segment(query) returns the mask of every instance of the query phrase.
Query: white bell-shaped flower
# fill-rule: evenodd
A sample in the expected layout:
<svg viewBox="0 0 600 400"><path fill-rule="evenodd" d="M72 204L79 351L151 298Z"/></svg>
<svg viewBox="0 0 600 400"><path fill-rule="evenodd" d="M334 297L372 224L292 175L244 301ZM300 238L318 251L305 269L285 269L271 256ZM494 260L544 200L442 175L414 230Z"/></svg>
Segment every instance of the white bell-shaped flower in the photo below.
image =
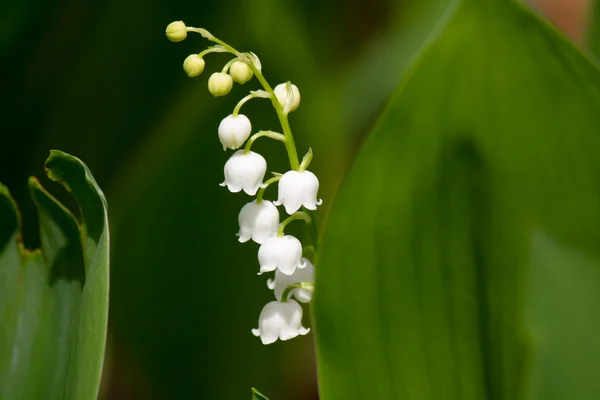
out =
<svg viewBox="0 0 600 400"><path fill-rule="evenodd" d="M302 308L295 300L290 300L286 302L272 301L265 305L260 314L259 318L258 329L252 329L252 333L256 336L260 338L263 344L270 344L276 342L278 338L283 341L291 339L299 335L306 335L311 329L302 327L302 317L303 313Z"/></svg>
<svg viewBox="0 0 600 400"><path fill-rule="evenodd" d="M281 178L278 185L278 200L274 202L275 206L283 205L286 211L290 215L297 211L303 206L309 210L315 210L317 206L322 204L322 200L317 200L317 194L319 187L319 182L317 177L310 171L296 171L292 170L285 173Z"/></svg>
<svg viewBox="0 0 600 400"><path fill-rule="evenodd" d="M220 186L227 186L231 192L236 193L243 190L251 196L255 195L262 183L267 167L266 160L260 155L251 151L244 155L244 150L237 150L229 159L225 164L224 170L225 180Z"/></svg>
<svg viewBox="0 0 600 400"><path fill-rule="evenodd" d="M251 239L257 243L262 244L268 238L276 234L279 226L279 212L277 208L272 202L264 200L259 203L255 200L243 206L238 216L239 228L239 242L246 242Z"/></svg>
<svg viewBox="0 0 600 400"><path fill-rule="evenodd" d="M231 114L222 120L218 128L218 133L219 139L224 148L237 149L243 145L250 135L252 128L250 120L245 115L239 114L236 117Z"/></svg>
<svg viewBox="0 0 600 400"><path fill-rule="evenodd" d="M284 274L289 275L293 274L296 268L304 268L307 264L302 262L302 246L299 240L293 236L289 235L281 236L273 236L266 239L259 248L258 254L258 258L260 266L260 270L259 275L265 272L269 272L278 269Z"/></svg>
<svg viewBox="0 0 600 400"><path fill-rule="evenodd" d="M296 269L292 275L284 275L280 270L276 270L274 279L270 279L266 282L269 289L274 290L274 294L277 300L281 301L282 295L288 285L299 282L314 283L315 268L310 261L305 258L302 258L302 262L306 264L306 268ZM299 302L307 303L311 301L313 295L313 291L297 288L290 291L290 295L295 297Z"/></svg>

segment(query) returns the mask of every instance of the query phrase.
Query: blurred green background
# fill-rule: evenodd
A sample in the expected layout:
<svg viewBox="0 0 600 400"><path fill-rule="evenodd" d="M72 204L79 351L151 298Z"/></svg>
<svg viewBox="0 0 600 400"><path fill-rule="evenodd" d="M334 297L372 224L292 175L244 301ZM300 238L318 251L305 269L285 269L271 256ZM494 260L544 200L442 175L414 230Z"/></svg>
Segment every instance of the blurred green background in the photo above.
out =
<svg viewBox="0 0 600 400"><path fill-rule="evenodd" d="M208 74L221 69L229 56L208 55L206 71L198 78L188 79L180 67L186 55L201 51L209 44L197 35L174 45L165 38L164 29L169 22L182 19L190 25L203 27L241 50L252 50L261 58L264 74L272 85L288 80L300 86L302 106L290 116L301 156L311 145L315 153L312 169L320 175L324 205L317 215L322 222L348 163L414 54L420 47L450 0L396 1L375 0L321 1L168 1L5 0L0 3L0 42L2 103L0 125L0 181L10 187L23 212L26 246L38 247L35 213L26 193L28 175L43 176L42 165L50 149L60 149L84 159L108 197L112 234L112 269L109 343L102 395L103 399L249 399L252 385L273 399L317 399L312 336L264 347L251 333L263 305L273 297L262 277L257 277L256 244L237 244L237 211L248 200L243 194L233 195L218 186L228 154L222 151L216 133L219 122L248 91L259 88L255 81L236 87L228 97L213 99L206 90ZM589 5L584 1L554 0L535 4L553 17L576 40L583 41ZM243 107L256 129L279 129L272 108L257 99ZM285 153L278 143L263 142L254 147L267 156L270 170L285 172ZM52 184L43 183L67 205L73 202Z"/></svg>

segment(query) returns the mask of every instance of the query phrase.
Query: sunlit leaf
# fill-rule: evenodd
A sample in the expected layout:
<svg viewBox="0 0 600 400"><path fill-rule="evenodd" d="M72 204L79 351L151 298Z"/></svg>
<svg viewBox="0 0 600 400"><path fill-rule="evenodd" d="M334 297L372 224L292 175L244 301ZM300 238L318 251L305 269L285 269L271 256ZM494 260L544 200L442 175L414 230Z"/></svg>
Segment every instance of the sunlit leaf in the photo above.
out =
<svg viewBox="0 0 600 400"><path fill-rule="evenodd" d="M403 81L352 166L334 204L325 231L318 268L314 309L321 399L490 399L517 400L533 392L537 399L564 399L569 388L579 386L578 396L567 398L596 399L600 392L591 372L600 369L600 348L581 329L590 327L599 304L597 277L600 260L600 76L596 68L555 31L513 2L491 0L461 2L439 36L432 42ZM552 313L543 307L541 299L555 292L566 311ZM572 277L575 282L587 281L587 285L567 284L563 289L547 279L550 273L555 277ZM550 240L541 247L535 239L541 230ZM549 348L543 339L561 340L561 347Z"/></svg>
<svg viewBox="0 0 600 400"><path fill-rule="evenodd" d="M29 187L31 196L38 209L40 228L41 249L32 251L23 248L20 239L18 210L6 187L0 186L0 399L97 399L104 356L108 303L108 227L104 197L87 168L79 159L54 150L46 162L48 176L64 185L74 196L80 207L82 223L78 223L71 213L46 192L35 178L30 178Z"/></svg>

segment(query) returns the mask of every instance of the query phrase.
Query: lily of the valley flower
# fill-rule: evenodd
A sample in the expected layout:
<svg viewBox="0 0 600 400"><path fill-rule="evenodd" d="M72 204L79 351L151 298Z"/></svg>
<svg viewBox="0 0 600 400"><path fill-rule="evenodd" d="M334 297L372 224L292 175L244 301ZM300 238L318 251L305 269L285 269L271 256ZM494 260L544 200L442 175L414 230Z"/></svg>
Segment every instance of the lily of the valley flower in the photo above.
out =
<svg viewBox="0 0 600 400"><path fill-rule="evenodd" d="M250 120L245 115L239 114L236 117L231 114L222 120L218 128L218 133L219 139L224 148L237 149L243 145L250 135L252 128Z"/></svg>
<svg viewBox="0 0 600 400"><path fill-rule="evenodd" d="M251 239L260 244L270 237L275 235L279 226L279 212L277 208L272 202L264 200L259 203L255 200L243 206L238 216L239 228L239 242L245 242Z"/></svg>
<svg viewBox="0 0 600 400"><path fill-rule="evenodd" d="M288 285L291 284L301 282L314 283L314 279L315 269L311 262L305 258L302 258L302 262L306 264L306 268L296 269L292 275L285 275L279 270L275 270L275 276L273 280L269 279L266 284L270 289L274 290L274 294L277 300L281 301L282 294ZM311 301L313 293L313 291L297 288L290 291L290 295L295 297L299 302L307 303Z"/></svg>
<svg viewBox="0 0 600 400"><path fill-rule="evenodd" d="M297 268L304 268L307 264L302 262L302 246L299 240L293 236L286 235L281 237L277 236L270 237L263 242L258 251L258 258L260 266L260 274L278 269L285 275L292 275Z"/></svg>
<svg viewBox="0 0 600 400"><path fill-rule="evenodd" d="M262 183L267 167L266 160L260 155L251 151L245 154L243 150L237 150L229 159L225 164L224 170L225 180L220 186L227 186L231 192L236 193L243 190L249 195L255 195Z"/></svg>
<svg viewBox="0 0 600 400"><path fill-rule="evenodd" d="M265 305L260 314L259 319L258 329L253 329L251 333L260 338L264 345L273 343L279 339L283 341L291 339L299 335L305 335L311 330L302 326L302 308L295 300L290 300L286 302L272 301Z"/></svg>
<svg viewBox="0 0 600 400"><path fill-rule="evenodd" d="M273 203L278 206L283 204L286 211L290 215L299 210L303 206L309 210L316 210L317 206L322 204L322 200L317 200L317 194L319 187L319 182L317 177L310 171L296 171L292 170L285 173L280 179L278 187L278 200Z"/></svg>

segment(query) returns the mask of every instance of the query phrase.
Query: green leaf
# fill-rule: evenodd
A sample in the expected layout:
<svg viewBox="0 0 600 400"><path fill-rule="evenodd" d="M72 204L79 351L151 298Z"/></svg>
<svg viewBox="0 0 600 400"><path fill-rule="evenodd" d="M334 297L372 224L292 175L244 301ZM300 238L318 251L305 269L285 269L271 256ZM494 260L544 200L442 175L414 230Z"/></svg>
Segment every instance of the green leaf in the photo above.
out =
<svg viewBox="0 0 600 400"><path fill-rule="evenodd" d="M108 227L105 198L88 169L79 159L58 151L52 151L46 163L47 175L72 192L80 207L82 223L78 223L71 213L41 187L35 178L29 179L29 191L39 213L41 249L32 251L23 248L20 242L18 210L6 187L0 185L0 312L2 324L0 332L0 398L13 399L96 399L101 378L106 334L108 302Z"/></svg>
<svg viewBox="0 0 600 400"><path fill-rule="evenodd" d="M262 394L257 390L254 388L252 388L252 394L253 392L252 399L253 400L268 400L268 398Z"/></svg>
<svg viewBox="0 0 600 400"><path fill-rule="evenodd" d="M590 7L590 14L588 30L587 35L587 46L591 54L597 57L600 57L600 4L598 0L592 0Z"/></svg>
<svg viewBox="0 0 600 400"><path fill-rule="evenodd" d="M444 29L422 54L403 81L351 167L332 208L324 234L317 275L314 309L321 399L495 399L597 399L600 388L592 373L600 368L600 349L592 337L600 335L595 317L600 305L600 185L600 76L596 68L552 28L513 2L489 0L460 2ZM540 233L548 240L539 245Z"/></svg>

